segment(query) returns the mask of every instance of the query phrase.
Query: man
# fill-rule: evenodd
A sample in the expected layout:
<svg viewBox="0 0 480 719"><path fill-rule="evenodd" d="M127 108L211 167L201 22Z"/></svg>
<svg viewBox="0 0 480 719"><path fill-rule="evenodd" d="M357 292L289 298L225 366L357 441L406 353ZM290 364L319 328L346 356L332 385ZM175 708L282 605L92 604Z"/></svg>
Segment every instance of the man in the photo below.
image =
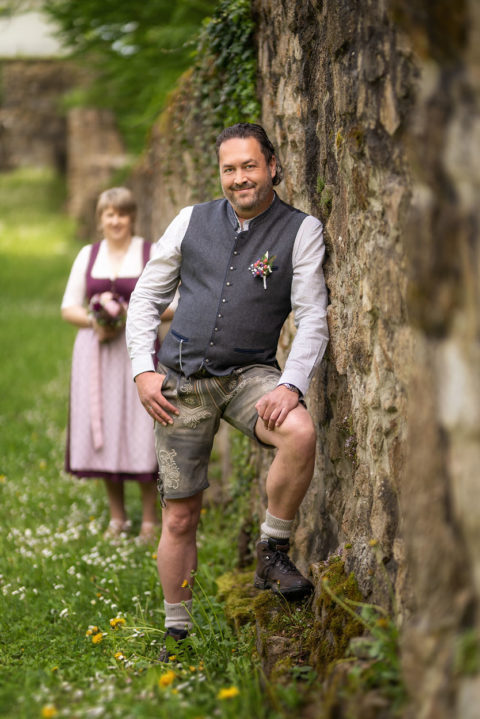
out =
<svg viewBox="0 0 480 719"><path fill-rule="evenodd" d="M214 437L221 417L257 441L277 450L266 480L268 507L257 547L258 561L254 586L271 589L289 599L303 598L313 590L312 584L300 574L287 555L293 519L313 476L316 431L302 399L329 340L326 319L327 296L322 269L324 250L321 222L280 201L273 188L282 179L280 163L262 126L243 122L223 130L216 143L222 189L226 198L182 209L157 243L157 254L148 264L133 293L128 313L127 338L136 385L143 405L154 420L163 513L162 533L158 550L158 570L164 593L167 635L182 641L191 626L191 576L197 565L196 534L204 489L208 486L207 467ZM298 330L283 372L279 370L275 357L280 330L292 307ZM157 372L153 364L154 343L160 315L171 301L179 284L180 299L172 324L160 350Z"/></svg>

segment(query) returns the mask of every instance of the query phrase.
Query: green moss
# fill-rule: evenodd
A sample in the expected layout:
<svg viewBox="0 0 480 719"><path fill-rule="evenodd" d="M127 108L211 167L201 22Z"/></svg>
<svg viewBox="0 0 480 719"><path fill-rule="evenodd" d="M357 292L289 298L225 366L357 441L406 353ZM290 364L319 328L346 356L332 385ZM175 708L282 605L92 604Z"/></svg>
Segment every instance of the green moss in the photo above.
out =
<svg viewBox="0 0 480 719"><path fill-rule="evenodd" d="M350 640L363 633L363 625L346 611L322 588L315 600L315 614L316 618L310 640L310 662L321 676L325 674L332 663L346 656ZM344 570L344 562L338 557L334 557L326 564L325 569L321 576L322 581L327 581L332 593L340 598L359 602L363 599L353 573L347 576Z"/></svg>
<svg viewBox="0 0 480 719"><path fill-rule="evenodd" d="M320 200L320 205L324 218L329 215L332 209L333 197L333 189L330 185L326 185L323 189L321 193Z"/></svg>
<svg viewBox="0 0 480 719"><path fill-rule="evenodd" d="M318 175L316 187L317 191L317 192L320 196L325 187L325 181L323 177L319 176Z"/></svg>
<svg viewBox="0 0 480 719"><path fill-rule="evenodd" d="M456 643L454 662L455 671L458 675L465 676L472 676L478 674L480 670L480 643L478 635L475 629L468 629L459 636Z"/></svg>
<svg viewBox="0 0 480 719"><path fill-rule="evenodd" d="M219 598L224 602L227 619L232 623L237 631L246 624L255 622L255 612L253 606L253 600L258 590L253 587L253 576L254 574L252 570L241 572L232 572L222 575L216 580Z"/></svg>

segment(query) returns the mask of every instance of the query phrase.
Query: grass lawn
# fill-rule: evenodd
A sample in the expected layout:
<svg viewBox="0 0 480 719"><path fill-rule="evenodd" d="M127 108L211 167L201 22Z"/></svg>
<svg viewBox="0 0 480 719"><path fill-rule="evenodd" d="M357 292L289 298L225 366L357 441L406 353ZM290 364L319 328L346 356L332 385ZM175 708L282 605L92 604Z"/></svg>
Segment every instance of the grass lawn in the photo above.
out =
<svg viewBox="0 0 480 719"><path fill-rule="evenodd" d="M134 539L120 539L115 545L102 538L109 517L102 482L73 480L62 472L70 362L75 329L61 321L59 306L72 261L79 248L71 221L63 214L63 188L60 180L45 172L25 170L0 176L0 342L2 362L0 376L0 716L16 719L56 716L83 719L89 717L173 717L180 719L222 717L257 719L291 716L299 698L295 690L268 689L269 703L253 648L252 632L247 629L243 637L234 637L216 597L215 577L231 568L234 531L227 512L209 508L204 512L200 533L200 570L197 586L196 632L188 655L168 668L155 662L162 639L163 602L157 576L154 548L139 546ZM141 512L137 487L129 483L126 498L136 530Z"/></svg>

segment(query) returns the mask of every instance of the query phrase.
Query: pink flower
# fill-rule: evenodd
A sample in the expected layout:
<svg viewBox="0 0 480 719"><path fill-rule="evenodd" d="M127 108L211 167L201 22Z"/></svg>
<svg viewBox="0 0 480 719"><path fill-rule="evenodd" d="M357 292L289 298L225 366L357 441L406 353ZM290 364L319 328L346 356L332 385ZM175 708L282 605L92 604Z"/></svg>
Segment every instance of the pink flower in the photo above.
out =
<svg viewBox="0 0 480 719"><path fill-rule="evenodd" d="M269 252L267 251L264 255L249 266L249 270L254 277L261 277L263 280L263 285L265 290L267 289L266 280L268 276L272 273L273 269L272 264L276 256L269 257Z"/></svg>
<svg viewBox="0 0 480 719"><path fill-rule="evenodd" d="M98 324L111 327L124 327L126 320L127 304L123 297L110 291L105 292L93 295L89 304L89 312L94 317Z"/></svg>

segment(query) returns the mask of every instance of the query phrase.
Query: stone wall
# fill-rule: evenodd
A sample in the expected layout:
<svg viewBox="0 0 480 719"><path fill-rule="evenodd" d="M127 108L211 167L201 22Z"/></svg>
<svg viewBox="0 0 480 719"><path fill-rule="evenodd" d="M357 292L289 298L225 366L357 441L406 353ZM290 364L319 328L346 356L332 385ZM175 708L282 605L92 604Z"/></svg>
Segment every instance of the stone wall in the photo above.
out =
<svg viewBox="0 0 480 719"><path fill-rule="evenodd" d="M96 235L95 216L95 208L99 193L112 184L123 184L123 180L115 181L115 173L120 172L126 167L128 160L124 145L118 131L113 114L109 111L92 108L74 108L69 111L67 121L67 174L68 208L70 214L77 220L79 233L82 237L91 238Z"/></svg>
<svg viewBox="0 0 480 719"><path fill-rule="evenodd" d="M399 585L403 582L404 548L399 529L398 496L402 482L407 435L406 422L408 384L413 338L407 315L407 279L405 239L402 231L411 193L403 146L405 120L412 106L414 66L411 50L380 4L354 8L350 2L292 3L262 1L257 3L260 76L264 123L277 146L285 166L284 197L293 204L323 219L328 256L325 271L330 295L329 318L331 340L327 355L307 397L318 426L318 458L314 482L302 508L296 539L297 554L313 561L348 545L345 554L348 569L355 571L365 598L385 601L384 573L377 570L378 553L398 591L398 598L403 606L406 598ZM375 553L371 543L378 542Z"/></svg>
<svg viewBox="0 0 480 719"><path fill-rule="evenodd" d="M329 321L332 338L328 354L308 396L318 427L318 460L314 483L304 503L296 536L297 551L312 559L342 548L348 568L354 569L365 597L388 604L387 589L370 546L375 545L394 585L403 636L404 673L412 699L408 717L475 717L480 696L478 672L479 532L480 387L479 286L480 265L478 192L479 173L480 10L474 1L456 4L398 1L389 3L313 2L295 3L260 0L256 3L264 123L280 149L288 179L284 190L288 200L324 219L328 254L326 274L330 295Z"/></svg>
<svg viewBox="0 0 480 719"><path fill-rule="evenodd" d="M407 719L468 719L475 716L480 698L479 667L480 530L477 471L480 461L480 316L479 180L480 8L474 0L456 3L398 0L376 3L345 0L255 0L262 121L279 151L286 173L279 192L286 200L324 220L327 253L325 272L330 295L329 322L332 338L325 358L313 381L307 399L319 433L315 478L301 509L295 533L295 557L305 566L339 552L356 576L364 598L394 609L402 629L402 656L411 701ZM142 205L139 221L141 232L154 239L182 206L214 195L212 173L213 138L202 135L201 118L188 108L188 78L153 132L151 144L131 182ZM255 451L252 455L258 478L252 497L254 515L261 516L265 499L262 488L271 453ZM290 320L283 331L278 356L285 359L294 330Z"/></svg>
<svg viewBox="0 0 480 719"><path fill-rule="evenodd" d="M79 81L80 73L72 64L59 60L4 60L0 62L1 85L0 110L0 171L23 166L43 166L52 167L64 171L66 162L66 114L61 105L63 94Z"/></svg>

